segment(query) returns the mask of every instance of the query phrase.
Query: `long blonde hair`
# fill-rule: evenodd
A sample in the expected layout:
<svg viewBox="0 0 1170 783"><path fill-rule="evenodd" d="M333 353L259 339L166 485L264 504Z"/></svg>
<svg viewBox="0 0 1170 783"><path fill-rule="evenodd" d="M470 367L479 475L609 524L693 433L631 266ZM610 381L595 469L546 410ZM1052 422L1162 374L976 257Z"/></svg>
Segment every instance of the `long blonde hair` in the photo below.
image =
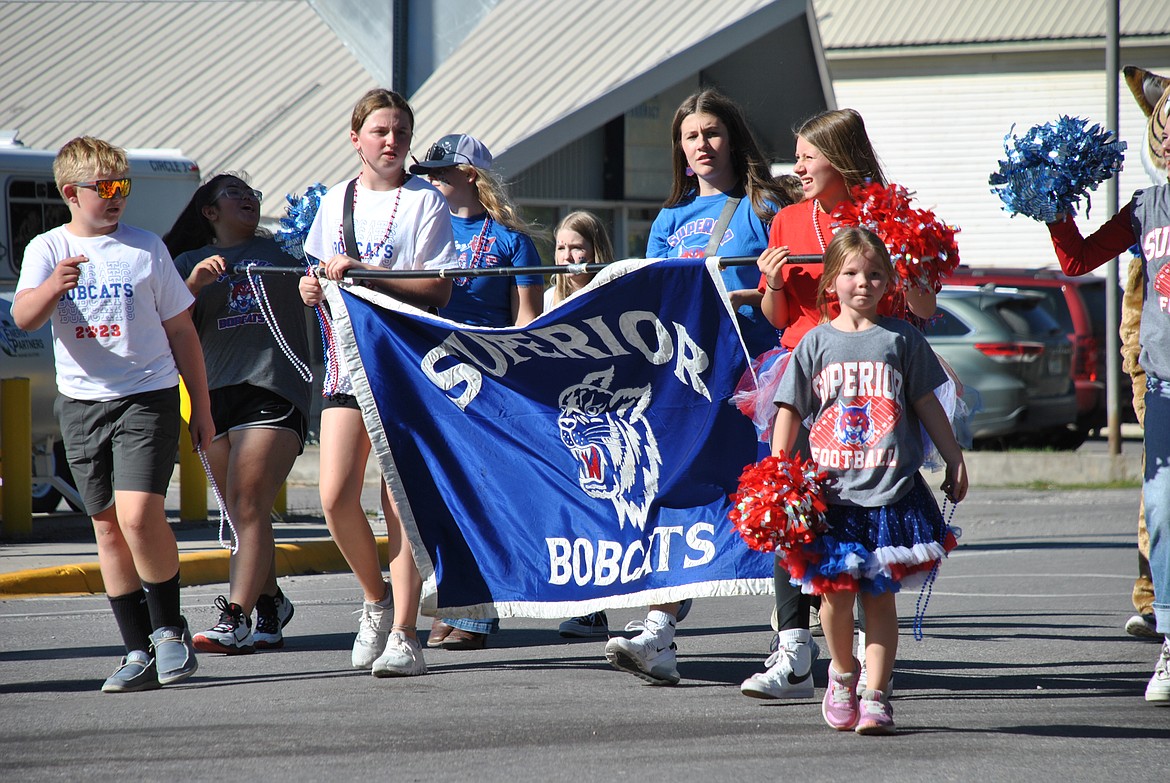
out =
<svg viewBox="0 0 1170 783"><path fill-rule="evenodd" d="M615 260L612 244L603 224L595 214L583 210L569 213L556 225L553 238L563 230L573 231L581 235L593 247L593 258L587 262L592 263L610 264ZM559 303L573 293L568 274L558 274L553 276L553 304Z"/></svg>
<svg viewBox="0 0 1170 783"><path fill-rule="evenodd" d="M454 167L466 173L474 172L476 176L475 185L477 198L493 221L501 224L512 230L532 237L541 233L538 227L524 220L519 211L508 195L504 184L493 172L468 164L458 164Z"/></svg>

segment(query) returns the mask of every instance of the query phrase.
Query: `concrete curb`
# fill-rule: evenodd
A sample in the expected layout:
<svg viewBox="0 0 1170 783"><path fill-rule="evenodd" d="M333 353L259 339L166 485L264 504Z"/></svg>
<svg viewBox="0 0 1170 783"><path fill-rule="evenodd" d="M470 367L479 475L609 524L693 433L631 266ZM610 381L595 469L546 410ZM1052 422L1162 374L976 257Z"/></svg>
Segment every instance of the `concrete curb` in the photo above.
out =
<svg viewBox="0 0 1170 783"><path fill-rule="evenodd" d="M0 600L61 595L99 594L105 592L98 562L83 563L21 571L0 575ZM348 571L349 567L335 544L330 540L276 544L276 564L278 576L301 575ZM183 586L203 585L228 582L230 553L223 549L214 551L180 553L180 579ZM387 566L388 538L376 537L383 568Z"/></svg>
<svg viewBox="0 0 1170 783"><path fill-rule="evenodd" d="M970 485L973 489L1027 485L1034 483L1092 485L1142 481L1143 475L1141 450L1137 449L1115 456L1105 453L1034 452L1030 451L970 452L965 455ZM939 474L925 473L928 483L932 483L930 476Z"/></svg>
<svg viewBox="0 0 1170 783"><path fill-rule="evenodd" d="M1142 476L1141 447L1116 456L1101 452L978 451L965 454L972 489L1026 485L1033 483L1095 485L1125 482L1140 483ZM20 571L0 575L0 600L51 595L95 594L105 592L97 562L90 562ZM350 569L332 539L276 544L278 576L344 572ZM225 583L229 577L229 556L226 549L180 553L181 581L186 586ZM289 484L315 484L317 476L316 451L310 450L289 475ZM923 471L927 484L935 489L941 482L942 472ZM367 484L376 485L379 477L375 463L370 460L366 474ZM387 562L387 538L377 537L383 567Z"/></svg>

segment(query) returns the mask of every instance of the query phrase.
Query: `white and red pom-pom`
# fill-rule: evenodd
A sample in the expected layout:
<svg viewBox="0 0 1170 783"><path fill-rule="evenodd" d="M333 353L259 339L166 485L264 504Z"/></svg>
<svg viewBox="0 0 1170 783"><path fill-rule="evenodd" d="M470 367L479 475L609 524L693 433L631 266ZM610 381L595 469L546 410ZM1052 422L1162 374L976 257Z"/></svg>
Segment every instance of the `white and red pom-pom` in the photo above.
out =
<svg viewBox="0 0 1170 783"><path fill-rule="evenodd" d="M812 461L801 462L782 453L778 456L770 456L745 468L741 476L737 492L731 495L732 507L728 517L750 548L763 552L793 549L814 539L824 526L824 512L827 507L823 494L824 473L818 473Z"/></svg>
<svg viewBox="0 0 1170 783"><path fill-rule="evenodd" d="M911 194L904 187L894 184L886 186L871 182L852 188L852 200L843 200L832 212L836 226L861 226L875 233L887 246L898 275L905 283L926 290L939 291L942 280L960 264L955 235L960 229L943 223L931 210L917 209L911 206Z"/></svg>

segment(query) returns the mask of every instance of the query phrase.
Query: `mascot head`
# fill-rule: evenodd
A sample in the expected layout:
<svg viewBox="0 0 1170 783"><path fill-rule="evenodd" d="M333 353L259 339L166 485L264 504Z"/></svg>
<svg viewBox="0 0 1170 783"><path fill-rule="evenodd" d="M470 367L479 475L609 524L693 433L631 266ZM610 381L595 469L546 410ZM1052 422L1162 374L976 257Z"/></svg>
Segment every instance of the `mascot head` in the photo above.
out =
<svg viewBox="0 0 1170 783"><path fill-rule="evenodd" d="M1161 183L1168 178L1166 151L1163 140L1170 111L1170 77L1161 76L1134 66L1125 66L1123 70L1125 80L1140 107L1148 119L1145 140L1142 146L1142 162L1154 183Z"/></svg>
<svg viewBox="0 0 1170 783"><path fill-rule="evenodd" d="M615 374L612 368L585 376L580 384L565 389L559 396L560 415L558 421L561 440L576 460L580 487L589 497L611 500L617 512L619 527L623 528L627 519L639 530L644 528L649 508L658 488L661 459L656 439L644 414L651 401L651 388L610 389Z"/></svg>

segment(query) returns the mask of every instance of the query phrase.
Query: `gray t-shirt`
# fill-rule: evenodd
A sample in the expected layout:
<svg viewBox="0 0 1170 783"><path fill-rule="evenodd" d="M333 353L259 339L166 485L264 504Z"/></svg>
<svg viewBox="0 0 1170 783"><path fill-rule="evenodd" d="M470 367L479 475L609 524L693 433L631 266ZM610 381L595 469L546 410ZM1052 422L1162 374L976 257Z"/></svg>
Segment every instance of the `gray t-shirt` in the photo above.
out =
<svg viewBox="0 0 1170 783"><path fill-rule="evenodd" d="M919 422L911 404L948 380L926 339L917 328L899 319L883 317L875 327L859 332L843 332L826 323L818 326L802 337L780 381L774 401L795 407L803 420L813 419L809 428L809 456L834 479L825 496L832 504L875 507L893 504L911 489L913 478L923 463L923 446Z"/></svg>
<svg viewBox="0 0 1170 783"><path fill-rule="evenodd" d="M257 237L232 249L208 246L179 255L174 264L185 280L197 264L211 255L220 254L227 261L229 272L201 290L196 298L193 317L202 344L210 389L246 383L275 393L292 403L308 418L310 407L310 383L303 380L277 343L260 309L258 298L244 273L236 274L230 270L239 263L254 263L261 266L295 266L300 263L283 252L271 238ZM299 276L294 274L267 274L261 281L281 333L294 355L308 364L309 352L305 309L298 290Z"/></svg>
<svg viewBox="0 0 1170 783"><path fill-rule="evenodd" d="M1146 287L1140 326L1141 353L1138 361L1148 374L1163 380L1170 380L1170 184L1137 191L1132 198L1132 224L1138 247L1144 260Z"/></svg>

